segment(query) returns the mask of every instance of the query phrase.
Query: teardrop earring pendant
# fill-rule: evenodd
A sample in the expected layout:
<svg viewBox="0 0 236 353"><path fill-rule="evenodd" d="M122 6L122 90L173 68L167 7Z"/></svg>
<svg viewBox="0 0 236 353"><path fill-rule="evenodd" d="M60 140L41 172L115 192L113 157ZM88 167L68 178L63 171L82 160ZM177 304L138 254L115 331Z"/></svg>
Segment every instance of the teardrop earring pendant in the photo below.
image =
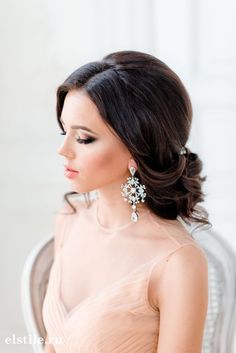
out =
<svg viewBox="0 0 236 353"><path fill-rule="evenodd" d="M131 220L135 222L137 222L139 218L139 217L136 204L137 205L140 201L144 203L146 195L145 190L146 189L145 185L144 185L139 182L139 178L135 177L134 176L134 175L136 171L135 167L132 166L128 168L131 174L131 177L128 177L126 183L121 185L121 190L122 188L121 194L123 197L124 201L131 203L132 211L131 216Z"/></svg>

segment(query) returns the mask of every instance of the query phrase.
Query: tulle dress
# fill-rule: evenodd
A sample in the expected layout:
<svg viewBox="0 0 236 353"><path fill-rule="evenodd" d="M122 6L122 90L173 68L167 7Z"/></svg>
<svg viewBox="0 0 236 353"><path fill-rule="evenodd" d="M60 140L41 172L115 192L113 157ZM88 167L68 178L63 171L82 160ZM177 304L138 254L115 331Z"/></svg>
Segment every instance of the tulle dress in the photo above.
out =
<svg viewBox="0 0 236 353"><path fill-rule="evenodd" d="M157 349L159 331L160 311L149 301L149 287L152 275L157 268L164 265L168 258L185 246L198 246L190 234L178 230L173 234L159 222L157 222L154 214L148 210L137 222L131 222L112 231L99 224L96 217L97 201L93 200L89 209L83 201L77 201L77 213L70 215L61 215L60 226L55 229L58 245L55 251L53 264L51 268L46 294L43 304L43 318L45 327L57 353L155 353ZM101 287L89 296L79 299L78 293L81 288L90 288L88 283L92 277ZM93 272L86 273L86 259L88 263L94 262ZM69 310L63 298L67 298L67 303L72 298L75 305ZM84 250L90 240L91 244L90 256ZM145 222L149 222L149 233L145 235ZM82 278L78 278L78 269L86 274ZM146 246L148 236L150 240L150 247ZM103 257L96 255L103 253Z"/></svg>

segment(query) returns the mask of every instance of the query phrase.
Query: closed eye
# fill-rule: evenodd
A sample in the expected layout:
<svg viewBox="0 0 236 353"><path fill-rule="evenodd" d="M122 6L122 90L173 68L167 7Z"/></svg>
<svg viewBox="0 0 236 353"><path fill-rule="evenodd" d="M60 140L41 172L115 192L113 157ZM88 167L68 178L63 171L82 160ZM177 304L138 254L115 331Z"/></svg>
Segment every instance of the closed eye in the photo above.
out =
<svg viewBox="0 0 236 353"><path fill-rule="evenodd" d="M96 139L95 138L91 138L85 139L78 138L75 140L79 143L83 144L87 144L92 142ZM66 135L66 132L64 131L59 134L63 135Z"/></svg>

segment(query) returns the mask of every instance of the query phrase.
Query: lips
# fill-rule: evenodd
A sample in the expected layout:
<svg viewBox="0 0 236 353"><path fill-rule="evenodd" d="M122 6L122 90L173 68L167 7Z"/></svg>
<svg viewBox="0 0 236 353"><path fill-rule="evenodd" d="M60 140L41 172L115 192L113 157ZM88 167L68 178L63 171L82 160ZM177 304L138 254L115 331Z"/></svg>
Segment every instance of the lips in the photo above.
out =
<svg viewBox="0 0 236 353"><path fill-rule="evenodd" d="M66 170L74 172L77 172L78 174L78 171L71 168L65 165L66 166L64 166Z"/></svg>

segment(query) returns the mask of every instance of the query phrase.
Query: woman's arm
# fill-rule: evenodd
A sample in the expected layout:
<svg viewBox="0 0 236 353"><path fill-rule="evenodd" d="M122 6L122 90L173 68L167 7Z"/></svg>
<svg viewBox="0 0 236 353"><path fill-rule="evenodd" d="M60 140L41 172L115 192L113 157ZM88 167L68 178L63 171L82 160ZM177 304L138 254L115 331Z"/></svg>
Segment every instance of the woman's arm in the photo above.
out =
<svg viewBox="0 0 236 353"><path fill-rule="evenodd" d="M165 265L164 270L155 288L156 298L160 312L160 320L159 337L157 353L201 353L203 336L208 305L208 263L207 258L202 249L194 245L184 246L173 254Z"/></svg>

